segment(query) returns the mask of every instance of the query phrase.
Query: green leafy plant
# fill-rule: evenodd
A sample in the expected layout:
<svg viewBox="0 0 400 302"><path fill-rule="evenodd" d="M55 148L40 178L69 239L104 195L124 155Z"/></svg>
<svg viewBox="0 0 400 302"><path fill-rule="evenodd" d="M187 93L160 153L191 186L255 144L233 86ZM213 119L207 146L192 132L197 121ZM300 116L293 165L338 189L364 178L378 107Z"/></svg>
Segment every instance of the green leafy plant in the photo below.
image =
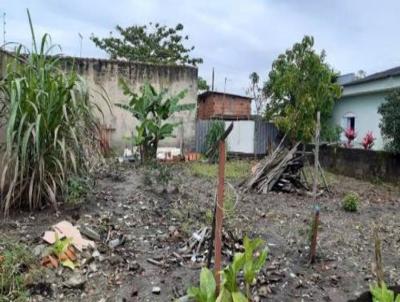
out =
<svg viewBox="0 0 400 302"><path fill-rule="evenodd" d="M59 69L59 56L50 56L57 46L50 44L50 38L46 33L42 38L41 43L37 45L30 16L28 11L28 16L31 29L33 49L22 54L23 47L19 45L15 51L14 58L7 65L6 75L0 82L0 102L6 105L9 114L6 123L5 151L2 161L3 172L0 178L0 192L3 197L0 201L0 208L6 216L12 206L27 206L32 210L50 204L57 209L57 202L62 195L66 180L72 175L84 174L88 172L100 154L97 135L98 131L95 106L91 103L87 86L84 80L74 71L64 72Z"/></svg>
<svg viewBox="0 0 400 302"><path fill-rule="evenodd" d="M343 209L346 211L351 212L357 212L360 199L359 201L359 196L358 194L354 192L349 192L351 193L347 193L343 199L342 204Z"/></svg>
<svg viewBox="0 0 400 302"><path fill-rule="evenodd" d="M189 288L188 291L188 296L198 302L215 302L216 298L216 284L214 276L212 272L207 268L202 268L200 275L200 285L198 288L194 287Z"/></svg>
<svg viewBox="0 0 400 302"><path fill-rule="evenodd" d="M197 83L198 89L198 91L205 91L209 90L209 85L208 85L206 80L201 77L198 77Z"/></svg>
<svg viewBox="0 0 400 302"><path fill-rule="evenodd" d="M55 239L56 239L54 243L51 247L51 252L59 258L68 248L71 243L71 239L70 238L66 238L60 239L57 233L55 233Z"/></svg>
<svg viewBox="0 0 400 302"><path fill-rule="evenodd" d="M90 189L89 181L88 178L82 177L70 177L68 180L67 184L66 193L66 201L73 204L78 203L84 198L85 198Z"/></svg>
<svg viewBox="0 0 400 302"><path fill-rule="evenodd" d="M370 290L372 297L372 301L375 302L400 302L400 295L395 296L394 292L392 290L388 289L385 283L381 281L381 285L380 287L377 283L373 285L370 285Z"/></svg>
<svg viewBox="0 0 400 302"><path fill-rule="evenodd" d="M326 123L325 122L322 126L321 133L321 138L323 141L330 142L339 142L340 140L340 136L343 131L342 127L338 126L333 126L329 125Z"/></svg>
<svg viewBox="0 0 400 302"><path fill-rule="evenodd" d="M219 120L216 120L212 121L205 138L205 144L206 152L216 144L218 139L222 136L225 131L225 125L224 121ZM216 149L213 153L209 155L209 158L210 162L216 162L218 159L218 149Z"/></svg>
<svg viewBox="0 0 400 302"><path fill-rule="evenodd" d="M268 255L266 250L259 251L259 254L256 258L254 255L257 250L263 245L263 241L261 239L257 239L251 240L246 236L244 239L244 244L245 254L244 252L245 261L243 269L244 277L246 285L246 293L249 300L251 297L250 291L250 287L254 280L256 276L263 266L264 265Z"/></svg>
<svg viewBox="0 0 400 302"><path fill-rule="evenodd" d="M61 239L59 238L57 232L55 235L55 242L50 248L49 254L54 254L58 259L62 265L69 268L73 271L75 269L75 265L73 261L72 261L68 258L63 256L70 246L73 239L69 238L65 238Z"/></svg>
<svg viewBox="0 0 400 302"><path fill-rule="evenodd" d="M378 107L378 112L381 116L381 118L379 126L381 130L382 134L385 139L385 147L388 151L396 153L400 153L400 95L400 89L395 89L389 93L382 104Z"/></svg>
<svg viewBox="0 0 400 302"><path fill-rule="evenodd" d="M235 253L233 259L232 263L225 267L222 272L222 288L217 298L215 298L215 280L213 274L207 269L203 269L200 276L200 287L198 288L193 287L188 290L188 295L197 302L222 302L226 301L241 302L245 302L251 299L250 286L252 285L257 274L265 263L267 256L267 250L258 251L263 243L261 239L250 240L247 236L244 239L244 253ZM246 293L247 297L241 292L237 282L239 272L243 270L244 279L246 286ZM255 256L255 252L260 255Z"/></svg>
<svg viewBox="0 0 400 302"><path fill-rule="evenodd" d="M165 89L158 93L151 84L147 83L141 87L139 96L129 88L125 81L120 78L120 84L123 90L124 95L128 96L129 100L128 104L117 104L115 105L131 113L139 122L136 128L136 134L134 137L134 145L139 146L140 153L142 160L148 161L156 158L156 154L159 141L168 137L171 137L174 129L179 123L167 123L166 120L170 118L174 113L186 110L190 110L194 108L196 104L179 104L179 101L186 95L186 90L182 91L176 95L172 96L167 95L168 91Z"/></svg>

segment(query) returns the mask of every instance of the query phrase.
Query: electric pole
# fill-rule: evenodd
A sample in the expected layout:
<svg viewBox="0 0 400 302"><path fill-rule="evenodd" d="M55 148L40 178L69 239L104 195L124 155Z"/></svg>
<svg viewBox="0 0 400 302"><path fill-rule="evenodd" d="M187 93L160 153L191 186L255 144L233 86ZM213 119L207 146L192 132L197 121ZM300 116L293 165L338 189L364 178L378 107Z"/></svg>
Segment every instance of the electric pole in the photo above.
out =
<svg viewBox="0 0 400 302"><path fill-rule="evenodd" d="M212 85L211 88L212 86L211 91L214 91L214 66L212 69Z"/></svg>
<svg viewBox="0 0 400 302"><path fill-rule="evenodd" d="M78 33L80 40L80 57L82 57L82 50L83 36L81 33Z"/></svg>
<svg viewBox="0 0 400 302"><path fill-rule="evenodd" d="M6 14L7 13L3 12L3 47L1 48L5 49L6 39Z"/></svg>

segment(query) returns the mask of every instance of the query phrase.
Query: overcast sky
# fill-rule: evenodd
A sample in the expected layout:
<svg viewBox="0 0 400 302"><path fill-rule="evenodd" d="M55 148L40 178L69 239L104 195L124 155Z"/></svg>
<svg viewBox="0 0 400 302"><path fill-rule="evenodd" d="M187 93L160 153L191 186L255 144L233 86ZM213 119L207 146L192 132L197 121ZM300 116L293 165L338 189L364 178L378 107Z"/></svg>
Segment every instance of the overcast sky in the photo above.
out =
<svg viewBox="0 0 400 302"><path fill-rule="evenodd" d="M327 61L342 74L363 69L368 74L400 65L400 0L373 1L367 0L325 0L298 1L294 0L204 0L200 1L170 0L113 0L67 0L63 1L45 0L0 0L0 13L6 12L6 41L19 42L29 46L30 40L29 28L25 9L29 7L38 36L45 32L50 33L54 42L62 45L63 53L74 56L79 56L79 32L84 36L82 57L108 57L104 52L96 48L89 38L92 33L101 36L108 36L117 24L124 26L147 23L152 21L172 26L183 23L185 33L189 35L189 46L194 45L193 56L202 57L205 61L199 68L199 75L211 82L211 69L215 67L216 81L216 89L224 90L224 78L228 77L226 91L243 94L248 84L248 75L254 70L265 80L275 57L307 34L314 36L317 50L325 49L327 53Z"/></svg>

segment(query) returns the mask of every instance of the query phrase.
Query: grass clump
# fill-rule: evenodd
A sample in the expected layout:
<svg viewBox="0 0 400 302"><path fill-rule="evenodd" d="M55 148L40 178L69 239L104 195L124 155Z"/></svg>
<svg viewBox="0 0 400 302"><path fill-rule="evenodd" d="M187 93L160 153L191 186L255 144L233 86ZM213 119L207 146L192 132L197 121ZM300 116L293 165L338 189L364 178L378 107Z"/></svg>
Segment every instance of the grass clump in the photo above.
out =
<svg viewBox="0 0 400 302"><path fill-rule="evenodd" d="M26 301L28 298L28 291L26 287L26 278L29 271L34 264L35 260L29 249L25 246L19 243L12 242L7 240L1 239L0 242L0 301Z"/></svg>
<svg viewBox="0 0 400 302"><path fill-rule="evenodd" d="M342 204L343 209L348 212L355 212L358 210L358 206L360 201L359 195L358 194L354 192L349 192L351 193L347 193L343 199Z"/></svg>
<svg viewBox="0 0 400 302"><path fill-rule="evenodd" d="M225 165L225 175L226 179L231 180L237 180L242 179L248 176L251 170L251 162L243 160L234 160L230 161L227 161ZM193 175L206 178L216 178L218 171L218 164L211 164L200 162L194 162L190 164L190 169Z"/></svg>
<svg viewBox="0 0 400 302"><path fill-rule="evenodd" d="M0 107L5 106L7 113L5 143L5 152L0 165L3 169L0 186L0 209L7 216L11 207L27 207L31 210L37 209L49 204L57 209L57 201L62 199L66 183L71 176L88 174L100 154L98 139L99 128L95 109L100 108L91 102L88 87L83 78L78 75L76 71L63 72L60 68L60 56L55 55L50 56L55 50L57 46L52 44L49 36L46 33L38 44L36 41L30 16L28 11L29 21L31 28L33 50L28 50L21 46L16 47L14 58L8 62L5 77L0 80Z"/></svg>

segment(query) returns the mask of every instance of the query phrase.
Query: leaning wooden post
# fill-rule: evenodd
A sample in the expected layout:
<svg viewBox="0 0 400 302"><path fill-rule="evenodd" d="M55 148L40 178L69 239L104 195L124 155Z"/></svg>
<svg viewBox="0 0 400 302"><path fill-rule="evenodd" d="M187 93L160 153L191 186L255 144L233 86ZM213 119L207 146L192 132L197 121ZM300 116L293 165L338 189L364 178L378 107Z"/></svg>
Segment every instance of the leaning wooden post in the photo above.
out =
<svg viewBox="0 0 400 302"><path fill-rule="evenodd" d="M320 131L320 113L318 110L317 115L317 120L315 138L314 160L314 170L313 189L313 202L316 203L317 195L318 180L319 162L319 151Z"/></svg>
<svg viewBox="0 0 400 302"><path fill-rule="evenodd" d="M314 161L313 197L313 203L316 204L317 198L318 179L319 163L319 150L320 128L320 113L318 110L317 115L317 120L315 138ZM316 208L312 226L312 230L310 246L310 262L312 265L315 261L316 256L317 240L318 229L319 223L319 219L320 211L317 205Z"/></svg>
<svg viewBox="0 0 400 302"><path fill-rule="evenodd" d="M219 155L218 178L217 203L216 209L215 232L215 278L217 286L217 290L219 293L221 280L220 275L222 268L221 261L222 239L223 212L224 194L224 182L225 160L225 141L220 139L219 146Z"/></svg>

